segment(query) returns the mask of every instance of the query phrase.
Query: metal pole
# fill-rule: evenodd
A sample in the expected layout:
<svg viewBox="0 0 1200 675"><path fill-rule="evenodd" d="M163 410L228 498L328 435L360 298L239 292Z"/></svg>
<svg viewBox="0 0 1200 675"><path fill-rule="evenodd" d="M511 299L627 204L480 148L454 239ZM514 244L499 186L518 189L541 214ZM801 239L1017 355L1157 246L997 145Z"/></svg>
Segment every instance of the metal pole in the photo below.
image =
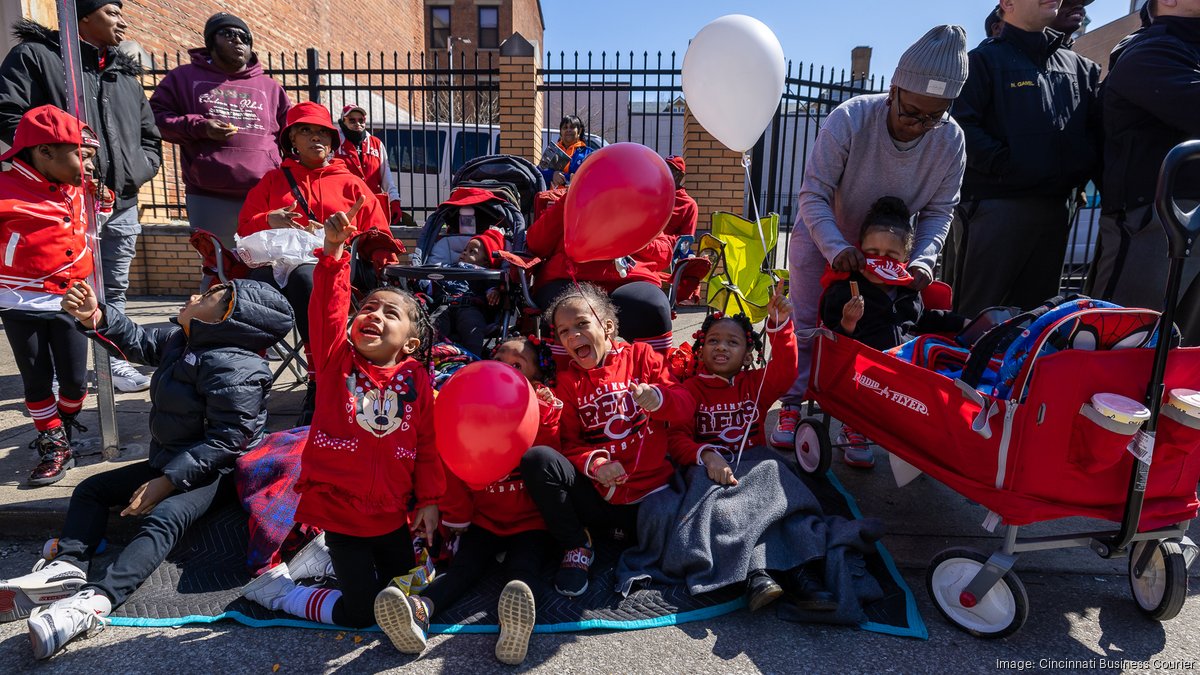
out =
<svg viewBox="0 0 1200 675"><path fill-rule="evenodd" d="M56 0L60 33L60 47L64 70L65 85L71 113L83 122L88 124L80 51L76 7L73 0ZM91 341L97 384L97 403L99 416L102 458L109 461L117 459L120 454L119 438L115 410L115 396L109 355L97 341ZM99 243L101 234L97 223L94 200L88 196L85 201L84 216L87 220L87 236L93 256L93 274L89 280L98 297L104 297L102 266ZM110 158L113 149L108 149ZM104 134L98 134L102 141Z"/></svg>
<svg viewBox="0 0 1200 675"><path fill-rule="evenodd" d="M452 42L453 38L447 35L446 45L448 56L448 90L449 100L448 123L449 132L452 137L453 111L454 104L453 89L453 65Z"/></svg>

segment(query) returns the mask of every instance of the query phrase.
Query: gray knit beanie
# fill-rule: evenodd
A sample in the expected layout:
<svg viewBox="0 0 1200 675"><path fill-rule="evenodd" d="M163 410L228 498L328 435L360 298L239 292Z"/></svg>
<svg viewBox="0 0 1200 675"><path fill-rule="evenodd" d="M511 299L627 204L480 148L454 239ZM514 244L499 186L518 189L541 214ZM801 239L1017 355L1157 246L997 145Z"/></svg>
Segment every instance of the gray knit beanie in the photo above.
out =
<svg viewBox="0 0 1200 675"><path fill-rule="evenodd" d="M943 99L955 99L959 95L968 75L968 61L965 29L956 25L942 25L934 28L909 48L901 57L892 79L893 85L906 91Z"/></svg>

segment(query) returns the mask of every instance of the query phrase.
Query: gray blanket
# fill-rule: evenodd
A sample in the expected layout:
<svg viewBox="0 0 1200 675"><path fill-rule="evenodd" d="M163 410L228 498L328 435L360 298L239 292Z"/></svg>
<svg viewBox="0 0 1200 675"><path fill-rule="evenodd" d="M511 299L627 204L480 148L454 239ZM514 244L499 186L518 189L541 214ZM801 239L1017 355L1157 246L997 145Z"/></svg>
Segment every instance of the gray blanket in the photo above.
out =
<svg viewBox="0 0 1200 675"><path fill-rule="evenodd" d="M638 516L638 544L622 554L617 567L617 589L627 596L635 582L642 580L665 584L685 584L693 595L745 581L749 572L758 569L782 571L825 557L825 583L838 599L839 609L831 613L801 613L797 618L826 622L856 624L866 620L861 606L884 595L877 581L866 570L861 552L873 550L883 525L875 519L848 520L839 516L826 516L816 496L798 476L769 448L753 448L745 451L737 472L738 485L729 487L713 484L702 467L692 467L682 475L676 474L668 488L651 495L642 502Z"/></svg>

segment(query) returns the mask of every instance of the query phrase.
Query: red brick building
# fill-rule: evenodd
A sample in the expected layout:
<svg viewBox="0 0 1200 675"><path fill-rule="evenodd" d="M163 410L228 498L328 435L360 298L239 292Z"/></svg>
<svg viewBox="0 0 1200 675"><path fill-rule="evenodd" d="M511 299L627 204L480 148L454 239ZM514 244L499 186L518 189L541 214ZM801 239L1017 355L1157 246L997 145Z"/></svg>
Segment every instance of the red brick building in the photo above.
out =
<svg viewBox="0 0 1200 675"><path fill-rule="evenodd" d="M424 0L425 10L424 22L426 26L424 44L428 62L432 63L436 53L437 63L445 65L447 56L447 39L450 38L456 61L464 55L470 64L477 52L481 53L481 63L485 62L484 52L498 53L500 43L514 33L519 33L534 46L538 53L543 51L544 20L540 0Z"/></svg>

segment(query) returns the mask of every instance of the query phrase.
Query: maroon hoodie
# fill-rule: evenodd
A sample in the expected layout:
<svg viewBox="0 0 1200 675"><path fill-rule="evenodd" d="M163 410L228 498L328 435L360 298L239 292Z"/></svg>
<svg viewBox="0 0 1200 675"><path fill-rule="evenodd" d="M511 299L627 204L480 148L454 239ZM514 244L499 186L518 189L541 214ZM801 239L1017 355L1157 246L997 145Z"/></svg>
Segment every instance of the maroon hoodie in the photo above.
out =
<svg viewBox="0 0 1200 675"><path fill-rule="evenodd" d="M179 66L170 71L157 87L149 102L164 140L178 144L182 162L182 174L188 193L240 199L269 171L279 166L281 158L278 143L278 134L285 125L286 113L291 104L284 90L275 80L264 74L257 57L253 55L243 72L227 74L211 63L207 48L191 49L192 63ZM210 140L202 127L206 118L236 125L240 130L224 142Z"/></svg>

